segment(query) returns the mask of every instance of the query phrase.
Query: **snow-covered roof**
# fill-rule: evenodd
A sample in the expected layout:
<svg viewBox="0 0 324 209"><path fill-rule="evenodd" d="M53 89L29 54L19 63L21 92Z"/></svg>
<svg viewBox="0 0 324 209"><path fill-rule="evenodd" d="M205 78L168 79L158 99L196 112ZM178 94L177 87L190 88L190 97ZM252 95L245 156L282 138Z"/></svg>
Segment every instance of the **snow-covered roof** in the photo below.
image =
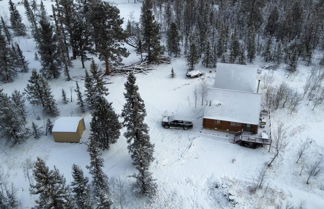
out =
<svg viewBox="0 0 324 209"><path fill-rule="evenodd" d="M226 121L233 122L248 124L257 125L259 124L259 116L261 108L261 95L259 94L241 91L232 90L224 89L213 88L209 89L207 98L208 104L205 108L204 118L209 119Z"/></svg>
<svg viewBox="0 0 324 209"><path fill-rule="evenodd" d="M52 131L53 132L76 132L80 121L81 120L83 119L80 117L62 117L58 119L57 119L54 124Z"/></svg>
<svg viewBox="0 0 324 209"><path fill-rule="evenodd" d="M220 67L216 69L215 81L214 86L215 88L226 89L251 92L255 93L257 90L257 69L252 67L248 67L243 65L233 65L225 64Z"/></svg>

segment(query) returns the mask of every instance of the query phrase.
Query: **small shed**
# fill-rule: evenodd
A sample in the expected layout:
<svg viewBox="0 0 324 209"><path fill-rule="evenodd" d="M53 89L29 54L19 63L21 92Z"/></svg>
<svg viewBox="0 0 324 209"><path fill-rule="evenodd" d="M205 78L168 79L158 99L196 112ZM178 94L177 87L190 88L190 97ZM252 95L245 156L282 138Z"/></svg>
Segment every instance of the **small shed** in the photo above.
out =
<svg viewBox="0 0 324 209"><path fill-rule="evenodd" d="M61 117L55 121L52 131L53 136L55 141L58 142L63 142L76 143L80 142L80 140L85 129L85 126L84 119L80 117Z"/></svg>

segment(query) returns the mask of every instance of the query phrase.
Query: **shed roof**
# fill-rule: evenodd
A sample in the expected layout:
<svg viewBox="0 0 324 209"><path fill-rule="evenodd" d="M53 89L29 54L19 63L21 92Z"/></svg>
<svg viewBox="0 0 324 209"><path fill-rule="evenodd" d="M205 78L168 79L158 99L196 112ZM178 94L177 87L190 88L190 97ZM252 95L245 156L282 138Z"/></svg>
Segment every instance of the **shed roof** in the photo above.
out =
<svg viewBox="0 0 324 209"><path fill-rule="evenodd" d="M238 65L222 64L216 71L214 87L217 88L224 89L228 89L242 91L251 92L255 93L257 89L257 70L258 69L249 67L242 65Z"/></svg>
<svg viewBox="0 0 324 209"><path fill-rule="evenodd" d="M58 119L57 119L54 124L52 131L53 132L76 132L80 121L81 120L83 119L80 117L62 117Z"/></svg>
<svg viewBox="0 0 324 209"><path fill-rule="evenodd" d="M226 121L233 122L248 124L257 125L259 124L259 118L261 107L261 94L239 91L224 89L213 88L209 89L207 98L208 104L205 108L204 118L209 119Z"/></svg>

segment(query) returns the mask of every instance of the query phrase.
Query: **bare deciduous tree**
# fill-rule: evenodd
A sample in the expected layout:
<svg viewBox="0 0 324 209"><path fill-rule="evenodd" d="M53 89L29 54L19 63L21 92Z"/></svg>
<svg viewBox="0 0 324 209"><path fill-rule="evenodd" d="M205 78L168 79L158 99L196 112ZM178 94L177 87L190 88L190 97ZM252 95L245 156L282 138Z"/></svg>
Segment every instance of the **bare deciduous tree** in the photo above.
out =
<svg viewBox="0 0 324 209"><path fill-rule="evenodd" d="M205 81L204 79L200 85L199 92L199 93L201 97L201 106L205 105L204 104L205 99L206 100L208 93L208 86L206 82Z"/></svg>
<svg viewBox="0 0 324 209"><path fill-rule="evenodd" d="M312 144L313 140L311 138L307 138L301 145L298 150L296 163L299 163L300 160L308 149L309 149L311 144Z"/></svg>
<svg viewBox="0 0 324 209"><path fill-rule="evenodd" d="M314 177L319 174L320 170L321 172L320 165L322 161L322 156L321 158L317 160L314 162L313 163L310 167L308 171L308 175L307 179L306 184L309 184L309 180L310 182L311 177Z"/></svg>
<svg viewBox="0 0 324 209"><path fill-rule="evenodd" d="M268 164L268 167L270 167L275 160L285 149L288 144L287 139L286 131L284 125L281 123L279 123L275 131L272 135L273 135L273 143L275 151L274 155Z"/></svg>

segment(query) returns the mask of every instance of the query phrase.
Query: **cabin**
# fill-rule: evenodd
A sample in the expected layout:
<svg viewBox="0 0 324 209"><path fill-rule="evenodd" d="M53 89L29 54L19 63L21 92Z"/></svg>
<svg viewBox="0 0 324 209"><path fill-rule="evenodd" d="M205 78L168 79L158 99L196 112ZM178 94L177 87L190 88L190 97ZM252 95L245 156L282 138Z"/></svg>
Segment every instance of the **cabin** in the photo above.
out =
<svg viewBox="0 0 324 209"><path fill-rule="evenodd" d="M225 65L223 68L217 69L215 77L215 82L213 87L208 89L203 119L203 127L206 129L228 132L233 134L246 132L250 132L254 134L258 133L259 122L261 109L261 94L257 94L257 70L255 69L242 66Z"/></svg>
<svg viewBox="0 0 324 209"><path fill-rule="evenodd" d="M56 142L58 142L79 143L81 139L83 133L86 128L85 127L84 119L80 117L61 117L55 121L52 131L52 134Z"/></svg>

